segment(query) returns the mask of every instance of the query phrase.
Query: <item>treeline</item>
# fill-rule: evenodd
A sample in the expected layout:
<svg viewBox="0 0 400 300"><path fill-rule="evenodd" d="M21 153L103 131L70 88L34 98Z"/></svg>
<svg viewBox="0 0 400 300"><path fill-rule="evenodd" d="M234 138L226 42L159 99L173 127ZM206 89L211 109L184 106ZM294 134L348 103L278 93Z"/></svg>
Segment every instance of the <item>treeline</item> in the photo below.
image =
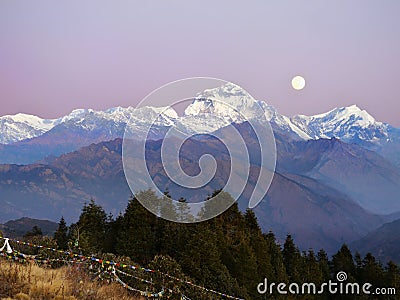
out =
<svg viewBox="0 0 400 300"><path fill-rule="evenodd" d="M84 206L78 222L68 227L62 218L53 239L59 249L68 249L88 255L94 255L141 264L196 283L205 287L247 299L265 299L267 295L260 295L257 291L257 284L267 278L269 282L299 283L310 282L319 285L330 280L336 281L336 274L341 271L347 272L349 282L370 283L375 287L400 287L400 275L398 267L391 261L385 267L370 254L362 258L357 252L354 256L345 244L330 260L323 248L316 253L312 250L300 251L289 234L283 245L279 244L272 232L262 233L252 209L242 213L235 204L222 214L208 221L194 224L183 224L166 221L147 211L136 198L131 198L123 215L114 218L106 213L103 208L92 201ZM162 277L154 278L150 280L159 280L159 286L163 285L182 292L192 299L217 299L217 296ZM295 299L338 299L337 295L296 296ZM271 296L276 299L287 298L275 293ZM156 197L152 192L148 191L146 197ZM168 202L168 193L165 198Z"/></svg>

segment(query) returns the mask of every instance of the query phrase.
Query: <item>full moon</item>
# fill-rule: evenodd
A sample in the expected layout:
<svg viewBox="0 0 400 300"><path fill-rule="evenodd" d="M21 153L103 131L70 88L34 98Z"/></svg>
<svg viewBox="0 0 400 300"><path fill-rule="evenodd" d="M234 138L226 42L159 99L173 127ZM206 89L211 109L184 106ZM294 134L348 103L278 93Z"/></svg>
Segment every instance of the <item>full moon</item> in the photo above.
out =
<svg viewBox="0 0 400 300"><path fill-rule="evenodd" d="M293 78L291 82L292 86L295 90L302 90L305 86L306 83L304 78L303 77L298 75Z"/></svg>

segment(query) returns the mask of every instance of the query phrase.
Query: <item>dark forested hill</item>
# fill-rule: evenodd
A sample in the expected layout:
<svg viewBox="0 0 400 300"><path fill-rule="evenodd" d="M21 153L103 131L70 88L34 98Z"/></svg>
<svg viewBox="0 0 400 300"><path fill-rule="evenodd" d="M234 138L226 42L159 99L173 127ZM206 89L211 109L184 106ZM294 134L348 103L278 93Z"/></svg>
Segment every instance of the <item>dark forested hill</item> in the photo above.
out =
<svg viewBox="0 0 400 300"><path fill-rule="evenodd" d="M0 229L4 236L11 237L20 237L24 236L27 232L31 231L34 226L38 227L42 232L43 235L48 235L52 237L58 226L58 224L54 222L47 220L41 220L24 217L19 219L15 220L10 220L3 224L0 224Z"/></svg>

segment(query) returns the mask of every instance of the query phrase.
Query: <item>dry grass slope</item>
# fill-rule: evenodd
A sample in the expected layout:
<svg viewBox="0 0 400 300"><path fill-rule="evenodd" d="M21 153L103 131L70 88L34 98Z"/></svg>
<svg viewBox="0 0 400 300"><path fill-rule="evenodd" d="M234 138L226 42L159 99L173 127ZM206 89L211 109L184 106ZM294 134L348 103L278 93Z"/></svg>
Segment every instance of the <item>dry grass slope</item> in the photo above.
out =
<svg viewBox="0 0 400 300"><path fill-rule="evenodd" d="M23 265L18 263L0 260L0 299L15 299L24 300L35 299L46 300L55 299L59 300L92 299L106 300L110 299L127 300L138 300L143 298L134 296L121 286L115 283L109 284L103 281L93 280L76 266L67 266L57 269L47 269L41 268L34 264Z"/></svg>

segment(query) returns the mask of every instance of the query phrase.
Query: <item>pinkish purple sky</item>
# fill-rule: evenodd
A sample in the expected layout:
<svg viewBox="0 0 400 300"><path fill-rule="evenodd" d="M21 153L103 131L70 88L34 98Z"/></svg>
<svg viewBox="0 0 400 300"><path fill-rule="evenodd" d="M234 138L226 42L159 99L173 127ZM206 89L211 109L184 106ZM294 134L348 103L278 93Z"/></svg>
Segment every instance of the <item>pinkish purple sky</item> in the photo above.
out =
<svg viewBox="0 0 400 300"><path fill-rule="evenodd" d="M52 118L64 115L76 108L104 109L116 106L133 106L154 89L168 82L187 77L206 76L221 78L241 85L256 98L264 100L286 115L322 113L336 107L356 104L379 120L400 127L400 98L399 94L400 62L400 0L371 1L211 1L207 0L199 1L144 1L72 1L35 1L1 0L0 5L0 115L22 112ZM291 78L298 73L307 79L307 87L301 91L294 91L290 85Z"/></svg>

